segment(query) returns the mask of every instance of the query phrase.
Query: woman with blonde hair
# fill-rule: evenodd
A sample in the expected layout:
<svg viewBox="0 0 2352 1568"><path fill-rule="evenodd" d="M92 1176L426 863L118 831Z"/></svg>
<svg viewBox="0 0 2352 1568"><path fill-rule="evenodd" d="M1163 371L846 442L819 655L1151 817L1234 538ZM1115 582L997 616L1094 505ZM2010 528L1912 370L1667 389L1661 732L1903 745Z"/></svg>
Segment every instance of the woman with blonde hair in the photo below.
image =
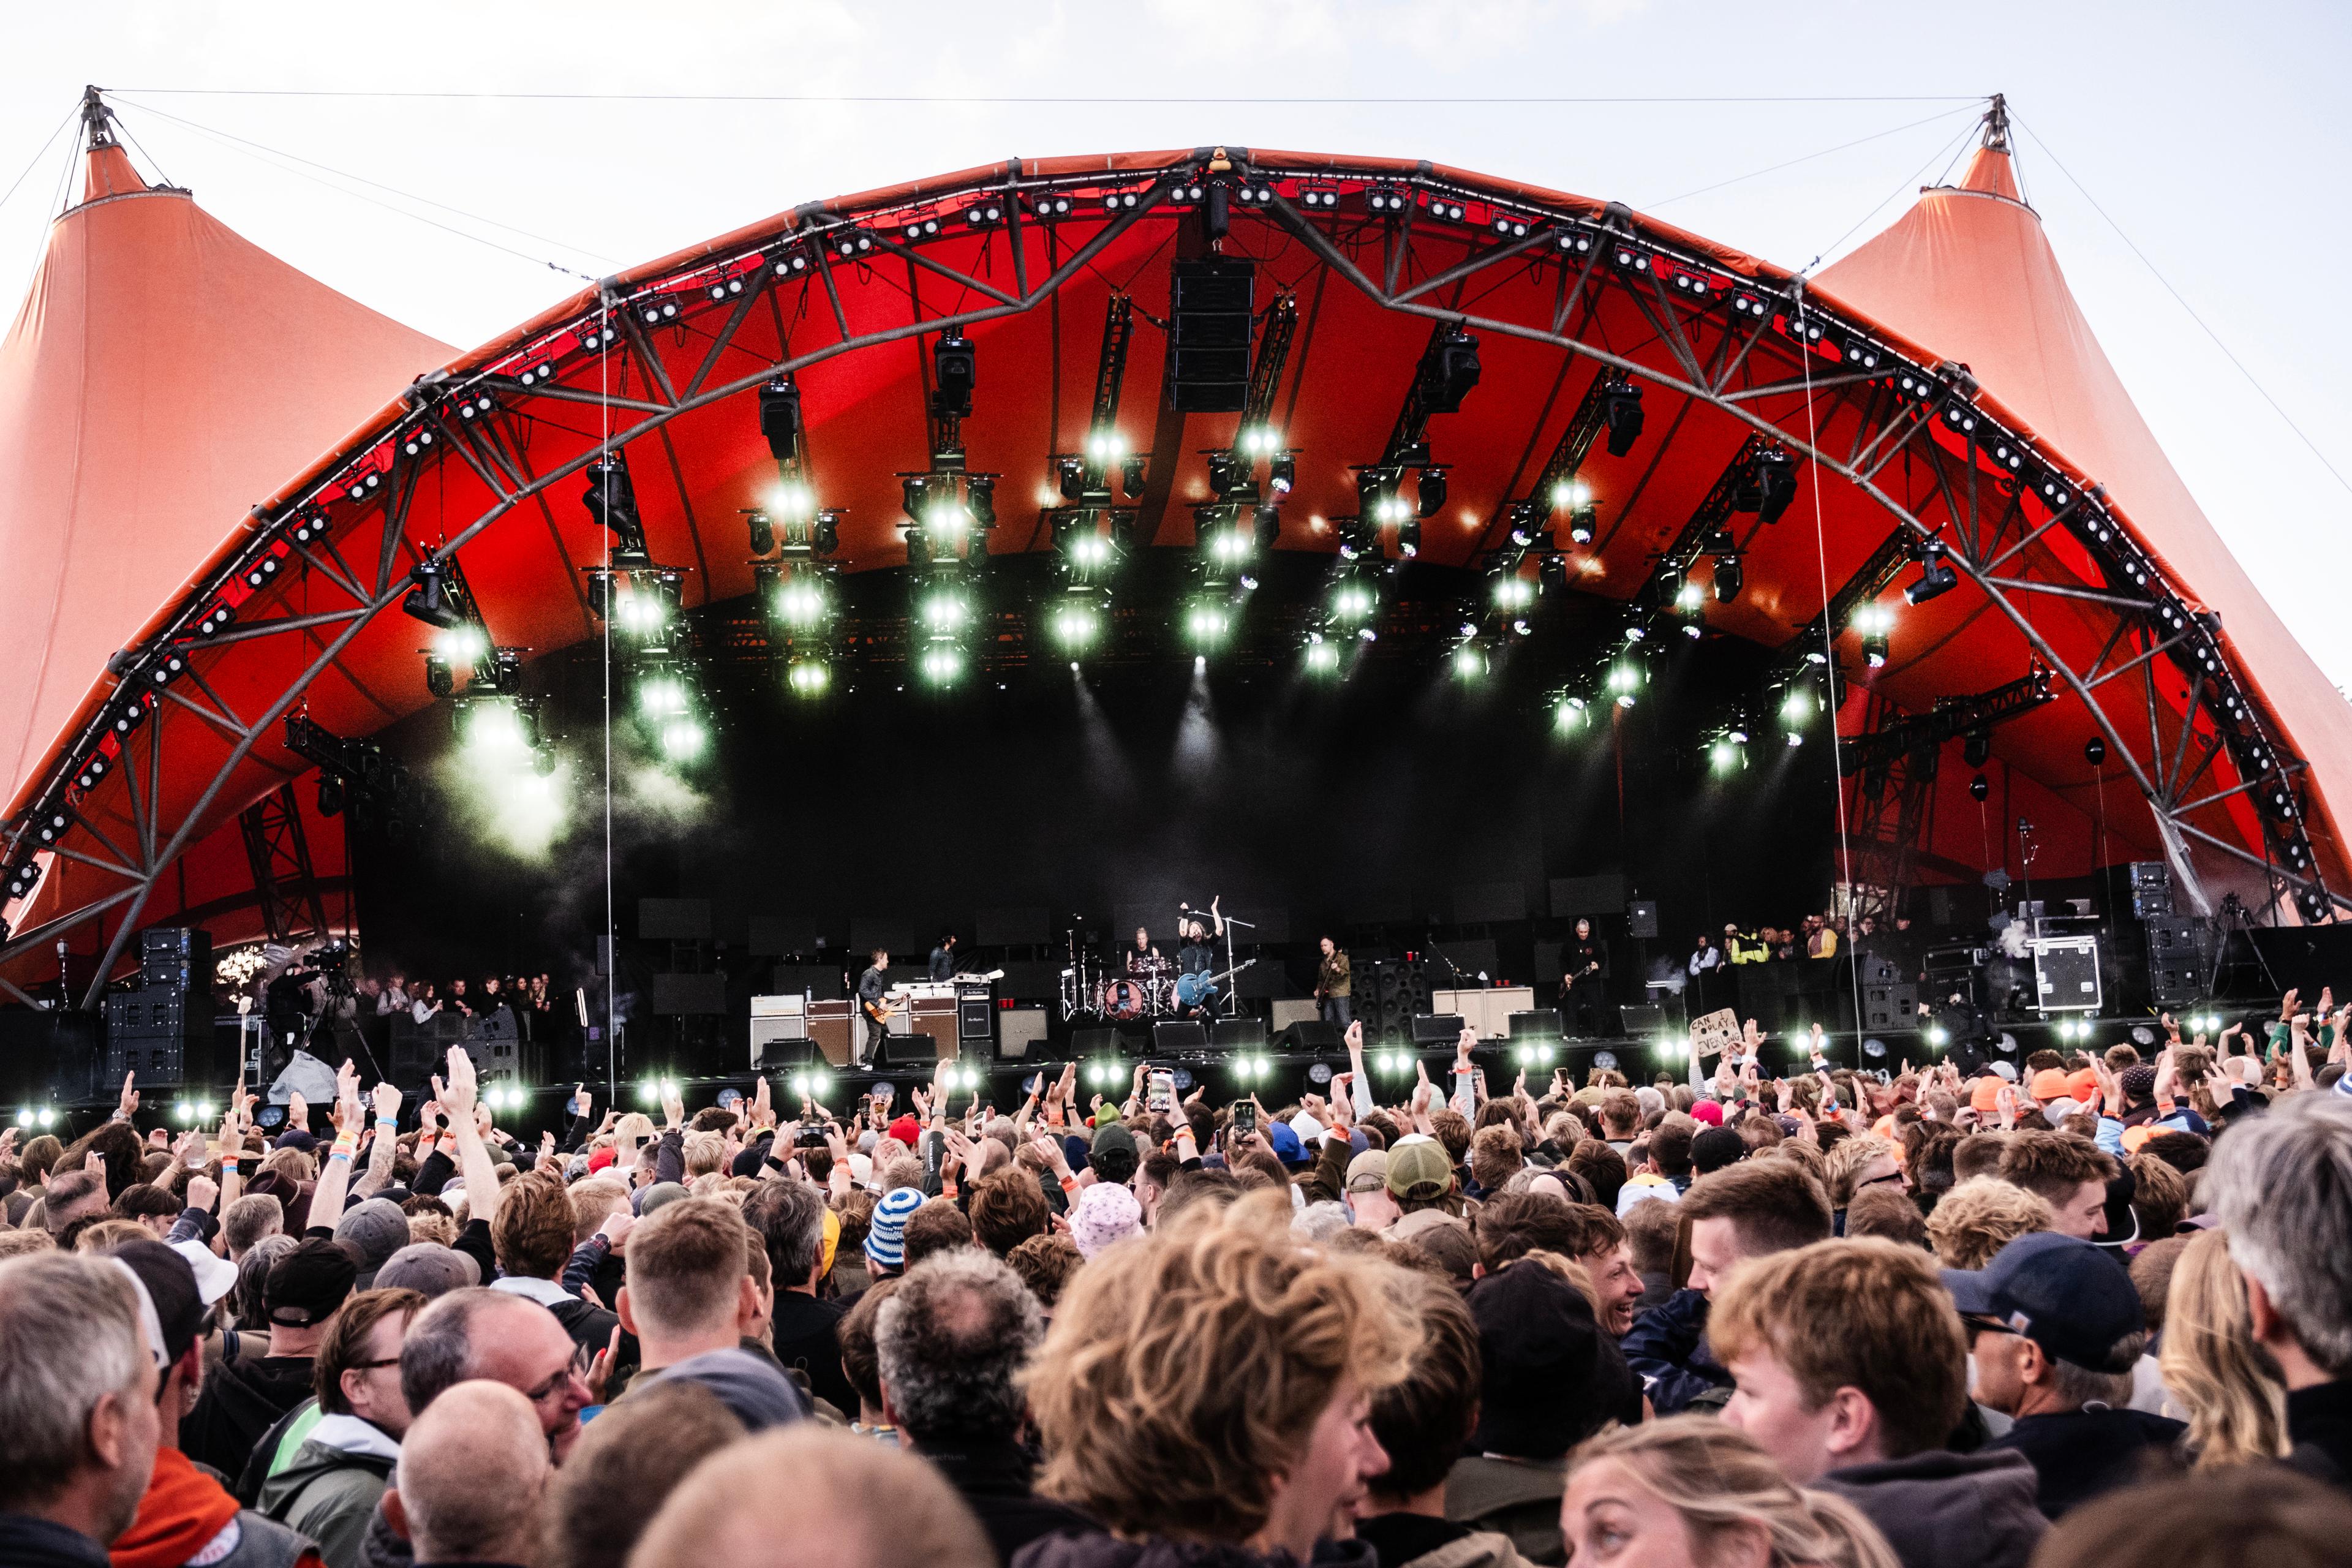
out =
<svg viewBox="0 0 2352 1568"><path fill-rule="evenodd" d="M2253 1341L2245 1278L2229 1255L2226 1233L2210 1228L2191 1240L2175 1263L2168 1286L2158 1363L2163 1385L2189 1426L2186 1440L2198 1470L2284 1458L2288 1451L2284 1385L2274 1363Z"/></svg>
<svg viewBox="0 0 2352 1568"><path fill-rule="evenodd" d="M1372 1395L1406 1375L1416 1321L1390 1284L1394 1266L1365 1253L1334 1253L1293 1239L1288 1193L1264 1193L1226 1205L1193 1205L1153 1232L1104 1251L1078 1272L1057 1304L1050 1330L1025 1377L1025 1394L1046 1458L1036 1489L1097 1519L1110 1534L1050 1536L1024 1551L1024 1568L1125 1568L1146 1555L1159 1568L1199 1561L1235 1568L1255 1558L1307 1562L1319 1542L1346 1535L1370 1481L1389 1468L1370 1424Z"/></svg>
<svg viewBox="0 0 2352 1568"><path fill-rule="evenodd" d="M1709 1415L1686 1415L1610 1431L1590 1439L1571 1454L1561 1519L1570 1561L1627 1568L1898 1568L1898 1560L1879 1530L1844 1500L1790 1484L1774 1460L1746 1433Z"/></svg>

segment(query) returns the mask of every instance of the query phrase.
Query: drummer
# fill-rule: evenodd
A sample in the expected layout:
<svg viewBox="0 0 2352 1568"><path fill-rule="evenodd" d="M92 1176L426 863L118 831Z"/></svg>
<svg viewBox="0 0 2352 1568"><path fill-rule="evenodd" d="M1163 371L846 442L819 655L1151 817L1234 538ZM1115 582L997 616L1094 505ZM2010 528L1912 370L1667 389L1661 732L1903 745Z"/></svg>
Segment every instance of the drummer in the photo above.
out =
<svg viewBox="0 0 2352 1568"><path fill-rule="evenodd" d="M1135 932L1133 944L1126 952L1125 972L1130 975L1147 975L1158 973L1167 966L1159 950L1151 943L1147 928L1139 926Z"/></svg>

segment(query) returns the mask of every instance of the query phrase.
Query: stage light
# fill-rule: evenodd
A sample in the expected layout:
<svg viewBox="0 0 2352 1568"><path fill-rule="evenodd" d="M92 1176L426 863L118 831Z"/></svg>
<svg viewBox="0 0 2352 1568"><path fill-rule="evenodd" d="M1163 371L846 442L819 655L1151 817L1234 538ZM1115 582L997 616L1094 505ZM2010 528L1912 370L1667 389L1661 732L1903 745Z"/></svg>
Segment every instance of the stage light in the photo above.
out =
<svg viewBox="0 0 2352 1568"><path fill-rule="evenodd" d="M1223 642L1230 627L1230 608L1224 601L1205 595L1195 596L1184 612L1183 626L1186 638L1197 647L1213 647Z"/></svg>
<svg viewBox="0 0 2352 1568"><path fill-rule="evenodd" d="M1481 377L1476 337L1457 325L1444 331L1423 360L1417 386L1425 412L1432 414L1454 414Z"/></svg>
<svg viewBox="0 0 2352 1568"><path fill-rule="evenodd" d="M1485 674L1487 668L1486 656L1473 643L1457 647L1453 657L1453 669L1456 679L1473 680Z"/></svg>
<svg viewBox="0 0 2352 1568"><path fill-rule="evenodd" d="M1816 700L1809 688L1801 684L1794 684L1787 689L1780 706L1780 716L1785 725L1800 726L1810 722L1817 709Z"/></svg>
<svg viewBox="0 0 2352 1568"><path fill-rule="evenodd" d="M822 570L795 571L782 579L772 600L774 614L789 626L799 629L814 627L828 617L830 607L826 579Z"/></svg>
<svg viewBox="0 0 2352 1568"><path fill-rule="evenodd" d="M1259 503L1254 513L1254 529L1256 547L1262 552L1273 550L1278 542L1280 531L1280 510L1276 503L1270 500Z"/></svg>
<svg viewBox="0 0 2352 1568"><path fill-rule="evenodd" d="M1131 454L1124 458L1121 467L1121 487L1129 500L1135 500L1142 494L1147 480L1147 458L1141 454Z"/></svg>
<svg viewBox="0 0 2352 1568"><path fill-rule="evenodd" d="M1496 579L1493 596L1496 608L1507 612L1522 609L1531 602L1535 594L1534 584L1517 574L1504 574Z"/></svg>
<svg viewBox="0 0 2352 1568"><path fill-rule="evenodd" d="M926 650L920 660L921 672L929 683L940 686L950 685L960 679L964 669L964 658L961 650L950 646L938 646Z"/></svg>
<svg viewBox="0 0 2352 1568"><path fill-rule="evenodd" d="M665 669L656 669L644 675L638 683L637 699L640 711L650 719L660 720L685 714L688 709L688 694L685 682L680 677Z"/></svg>
<svg viewBox="0 0 2352 1568"><path fill-rule="evenodd" d="M1328 641L1319 633L1310 634L1305 651L1305 666L1311 673L1327 674L1337 670L1339 661L1339 648L1336 645Z"/></svg>
<svg viewBox="0 0 2352 1568"><path fill-rule="evenodd" d="M1638 644L1645 640L1647 633L1644 627L1637 624L1625 627L1624 640L1630 645Z"/></svg>
<svg viewBox="0 0 2352 1568"><path fill-rule="evenodd" d="M1744 747L1727 734L1711 742L1710 759L1717 771L1727 771L1745 766L1746 757Z"/></svg>
<svg viewBox="0 0 2352 1568"><path fill-rule="evenodd" d="M1376 605L1376 596L1360 584L1351 581L1344 583L1335 591L1332 600L1332 613L1342 620L1360 620L1370 615Z"/></svg>
<svg viewBox="0 0 2352 1568"><path fill-rule="evenodd" d="M1399 216L1413 204L1410 192L1398 187L1380 185L1367 187L1365 194L1366 206L1373 213L1385 216Z"/></svg>
<svg viewBox="0 0 2352 1568"><path fill-rule="evenodd" d="M1078 652L1090 647L1097 638L1100 629L1100 610L1091 595L1073 596L1064 601L1054 612L1051 624L1055 640L1065 651Z"/></svg>
<svg viewBox="0 0 2352 1568"><path fill-rule="evenodd" d="M1744 576L1740 557L1733 552L1712 556L1712 590L1718 603L1729 603L1736 599L1742 590Z"/></svg>
<svg viewBox="0 0 2352 1568"><path fill-rule="evenodd" d="M667 622L667 605L657 593L648 591L640 580L632 579L628 592L619 598L614 606L614 624L627 636L642 640L657 639Z"/></svg>
<svg viewBox="0 0 2352 1568"><path fill-rule="evenodd" d="M788 685L796 695L806 698L821 696L830 688L831 673L828 661L818 655L793 655L789 661L787 678Z"/></svg>
<svg viewBox="0 0 2352 1568"><path fill-rule="evenodd" d="M427 560L417 564L410 574L414 586L403 602L403 612L422 622L445 630L461 625L464 615L448 598L443 578L443 568L437 561Z"/></svg>
<svg viewBox="0 0 2352 1568"><path fill-rule="evenodd" d="M425 675L428 690L435 698L446 698L451 696L455 689L454 672L448 661L436 654L427 653L425 659Z"/></svg>
<svg viewBox="0 0 2352 1568"><path fill-rule="evenodd" d="M1890 637L1895 618L1892 608L1874 603L1863 605L1854 615L1852 625L1860 636L1861 649L1867 668L1874 669L1884 668L1888 659Z"/></svg>
<svg viewBox="0 0 2352 1568"><path fill-rule="evenodd" d="M1398 526L1398 544L1401 556L1406 559L1416 558L1422 540L1423 526L1419 519L1408 519Z"/></svg>
<svg viewBox="0 0 2352 1568"><path fill-rule="evenodd" d="M931 400L932 412L940 416L969 417L972 411L972 397L976 384L976 354L971 342L959 331L950 331L939 339L934 346L933 363L936 380Z"/></svg>
<svg viewBox="0 0 2352 1568"><path fill-rule="evenodd" d="M629 565L649 563L650 557L628 470L619 453L608 453L587 468L588 485L582 498L593 523L615 535L612 553L615 564Z"/></svg>
<svg viewBox="0 0 2352 1568"><path fill-rule="evenodd" d="M1433 516L1444 506L1448 492L1447 472L1444 468L1425 467L1420 470L1417 484L1417 499L1420 516L1424 519Z"/></svg>
<svg viewBox="0 0 2352 1568"><path fill-rule="evenodd" d="M818 512L812 531L811 546L813 553L819 557L829 557L836 552L839 542L838 526L841 513L827 509Z"/></svg>
<svg viewBox="0 0 2352 1568"><path fill-rule="evenodd" d="M1940 541L1929 540L1921 549L1919 556L1922 570L1920 578L1905 590L1905 597L1914 607L1927 603L1958 586L1958 574L1946 558Z"/></svg>
<svg viewBox="0 0 2352 1568"><path fill-rule="evenodd" d="M1635 706L1642 676L1638 667L1629 662L1621 661L1612 666L1608 678L1608 687L1617 706L1622 709L1630 709Z"/></svg>
<svg viewBox="0 0 2352 1568"><path fill-rule="evenodd" d="M1674 598L1676 607L1686 614L1696 614L1704 607L1705 593L1695 581L1685 578L1676 590Z"/></svg>
<svg viewBox="0 0 2352 1568"><path fill-rule="evenodd" d="M961 626L968 617L969 607L961 591L954 586L943 585L932 590L923 600L920 615L925 624L935 632L948 632Z"/></svg>
<svg viewBox="0 0 2352 1568"><path fill-rule="evenodd" d="M1286 494L1294 488L1296 476L1296 455L1286 449L1275 454L1268 464L1269 487L1278 494ZM1130 489L1130 495L1137 492L1139 486Z"/></svg>
<svg viewBox="0 0 2352 1568"><path fill-rule="evenodd" d="M1930 1046L1940 1048L1948 1042L1948 1032L1940 1026L1931 1026L1926 1032L1926 1039Z"/></svg>
<svg viewBox="0 0 2352 1568"><path fill-rule="evenodd" d="M765 556L775 548L775 536L773 521L766 512L752 508L745 513L749 533L749 542L751 552L755 555Z"/></svg>
<svg viewBox="0 0 2352 1568"><path fill-rule="evenodd" d="M442 630L434 640L434 654L451 665L475 665L489 654L490 647L487 633L478 623L459 622Z"/></svg>
<svg viewBox="0 0 2352 1568"><path fill-rule="evenodd" d="M1643 428L1643 394L1641 388L1630 381L1621 379L1609 384L1603 394L1602 414L1608 433L1606 449L1612 457L1624 457L1629 453Z"/></svg>

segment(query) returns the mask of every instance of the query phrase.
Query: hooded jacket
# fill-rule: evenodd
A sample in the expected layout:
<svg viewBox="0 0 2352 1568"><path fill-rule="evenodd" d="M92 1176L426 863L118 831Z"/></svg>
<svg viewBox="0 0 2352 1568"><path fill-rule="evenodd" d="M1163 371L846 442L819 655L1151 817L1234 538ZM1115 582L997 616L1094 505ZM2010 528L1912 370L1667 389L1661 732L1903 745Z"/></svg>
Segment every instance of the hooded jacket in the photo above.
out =
<svg viewBox="0 0 2352 1568"><path fill-rule="evenodd" d="M226 1489L177 1449L158 1450L154 1468L134 1521L108 1552L111 1568L184 1568L199 1561L210 1568L323 1568L315 1545L304 1536L251 1510L242 1510ZM15 1563L17 1559L0 1554L0 1561Z"/></svg>
<svg viewBox="0 0 2352 1568"><path fill-rule="evenodd" d="M1728 1387L1733 1381L1729 1373L1717 1363L1706 1341L1708 1299L1700 1291L1686 1289L1675 1292L1660 1306L1639 1314L1620 1344L1626 1362L1640 1377L1658 1415L1680 1413L1712 1390Z"/></svg>
<svg viewBox="0 0 2352 1568"><path fill-rule="evenodd" d="M2024 1568L2049 1525L2037 1505L2037 1475L2026 1456L2011 1449L1990 1449L1966 1456L1935 1449L1905 1458L1832 1470L1813 1483L1814 1489L1840 1496L1858 1508L1884 1533L1904 1568Z"/></svg>
<svg viewBox="0 0 2352 1568"><path fill-rule="evenodd" d="M665 1380L690 1381L709 1389L754 1433L806 1418L812 1414L803 1396L772 1358L740 1349L724 1349L705 1352L635 1378L631 1384L632 1390Z"/></svg>
<svg viewBox="0 0 2352 1568"><path fill-rule="evenodd" d="M109 1561L105 1549L94 1540L69 1528L26 1514L0 1512L0 1560L14 1568L102 1568Z"/></svg>
<svg viewBox="0 0 2352 1568"><path fill-rule="evenodd" d="M1528 1563L1555 1566L1568 1561L1559 1522L1567 1462L1565 1457L1544 1459L1513 1459L1481 1454L1457 1459L1448 1474L1444 1495L1447 1520L1474 1527L1473 1540L1501 1540Z"/></svg>
<svg viewBox="0 0 2352 1568"><path fill-rule="evenodd" d="M180 1445L189 1458L227 1477L236 1477L243 1471L257 1443L282 1417L312 1395L312 1357L266 1356L224 1360L207 1374L202 1396L180 1426Z"/></svg>
<svg viewBox="0 0 2352 1568"><path fill-rule="evenodd" d="M378 1427L352 1415L329 1415L321 1417L286 1467L266 1479L259 1489L258 1508L270 1518L314 1539L329 1568L358 1568L369 1521L398 1457L398 1445Z"/></svg>

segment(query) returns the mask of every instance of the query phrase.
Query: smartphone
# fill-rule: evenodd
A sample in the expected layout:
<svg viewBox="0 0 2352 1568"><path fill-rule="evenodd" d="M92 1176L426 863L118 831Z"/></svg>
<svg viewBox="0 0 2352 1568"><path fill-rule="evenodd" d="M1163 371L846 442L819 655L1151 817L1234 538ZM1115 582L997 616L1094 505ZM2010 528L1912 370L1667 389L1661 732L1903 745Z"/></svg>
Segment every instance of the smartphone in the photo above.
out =
<svg viewBox="0 0 2352 1568"><path fill-rule="evenodd" d="M826 1129L820 1125L803 1124L800 1129L795 1140L795 1147L803 1149L822 1148L827 1146L828 1137Z"/></svg>
<svg viewBox="0 0 2352 1568"><path fill-rule="evenodd" d="M1154 1112L1165 1114L1173 1112L1176 1103L1173 1072L1166 1069L1154 1069L1149 1073L1147 1079L1147 1108Z"/></svg>
<svg viewBox="0 0 2352 1568"><path fill-rule="evenodd" d="M1256 1133L1258 1130L1257 1106L1254 1101L1243 1100L1234 1103L1232 1108L1231 1131L1235 1139Z"/></svg>

